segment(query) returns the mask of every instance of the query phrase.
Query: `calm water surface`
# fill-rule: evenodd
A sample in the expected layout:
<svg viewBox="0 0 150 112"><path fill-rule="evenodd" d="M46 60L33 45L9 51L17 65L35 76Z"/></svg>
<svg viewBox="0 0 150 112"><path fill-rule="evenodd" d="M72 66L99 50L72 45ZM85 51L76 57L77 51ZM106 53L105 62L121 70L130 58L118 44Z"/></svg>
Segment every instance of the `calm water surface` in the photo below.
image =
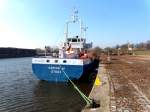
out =
<svg viewBox="0 0 150 112"><path fill-rule="evenodd" d="M46 82L42 82L37 79L32 73L31 62L31 58L15 58L11 59L0 59L0 112L80 112L81 110L85 105L85 103L71 85L67 84L50 83Z"/></svg>

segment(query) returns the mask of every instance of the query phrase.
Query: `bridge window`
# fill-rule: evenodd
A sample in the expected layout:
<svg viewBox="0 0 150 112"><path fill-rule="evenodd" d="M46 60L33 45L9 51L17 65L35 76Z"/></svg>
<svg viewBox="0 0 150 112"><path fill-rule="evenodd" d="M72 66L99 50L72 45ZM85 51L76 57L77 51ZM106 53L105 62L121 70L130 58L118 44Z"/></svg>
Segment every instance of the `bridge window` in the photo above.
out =
<svg viewBox="0 0 150 112"><path fill-rule="evenodd" d="M69 39L67 39L68 42L72 42L71 41L70 37Z"/></svg>
<svg viewBox="0 0 150 112"><path fill-rule="evenodd" d="M77 42L77 39L75 38L71 40L73 41L71 42Z"/></svg>

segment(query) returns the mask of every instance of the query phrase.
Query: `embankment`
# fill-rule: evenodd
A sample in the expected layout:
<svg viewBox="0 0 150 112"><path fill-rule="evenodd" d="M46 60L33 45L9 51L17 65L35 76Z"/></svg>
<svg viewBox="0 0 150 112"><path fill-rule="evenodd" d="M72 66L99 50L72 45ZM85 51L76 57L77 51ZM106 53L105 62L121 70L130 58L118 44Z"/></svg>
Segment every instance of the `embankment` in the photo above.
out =
<svg viewBox="0 0 150 112"><path fill-rule="evenodd" d="M29 57L37 55L36 54L36 50L34 49L29 49L15 48L0 48L0 58L10 58L23 57Z"/></svg>

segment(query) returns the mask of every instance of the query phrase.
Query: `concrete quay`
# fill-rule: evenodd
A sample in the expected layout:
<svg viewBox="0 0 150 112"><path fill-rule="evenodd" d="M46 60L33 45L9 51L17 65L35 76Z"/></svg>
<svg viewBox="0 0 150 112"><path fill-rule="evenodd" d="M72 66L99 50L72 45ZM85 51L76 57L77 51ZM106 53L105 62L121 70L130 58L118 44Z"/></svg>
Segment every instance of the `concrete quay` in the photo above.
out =
<svg viewBox="0 0 150 112"><path fill-rule="evenodd" d="M104 64L100 64L99 67L98 73L94 84L91 92L89 96L89 98L93 99L100 104L100 107L96 108L90 108L86 107L81 111L84 112L110 112L110 88L109 79L106 73L106 71L104 67Z"/></svg>

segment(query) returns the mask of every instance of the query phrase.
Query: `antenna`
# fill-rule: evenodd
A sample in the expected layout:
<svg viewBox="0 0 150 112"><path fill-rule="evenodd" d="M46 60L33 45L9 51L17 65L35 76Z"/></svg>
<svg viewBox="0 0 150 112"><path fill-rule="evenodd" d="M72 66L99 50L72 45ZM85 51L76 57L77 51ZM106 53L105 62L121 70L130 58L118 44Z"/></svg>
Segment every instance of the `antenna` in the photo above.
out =
<svg viewBox="0 0 150 112"><path fill-rule="evenodd" d="M78 22L78 11L75 7L73 10L72 18L72 22L75 23L77 20Z"/></svg>
<svg viewBox="0 0 150 112"><path fill-rule="evenodd" d="M86 32L88 28L89 27L84 26L86 27L83 27L84 35L83 37L86 38Z"/></svg>

